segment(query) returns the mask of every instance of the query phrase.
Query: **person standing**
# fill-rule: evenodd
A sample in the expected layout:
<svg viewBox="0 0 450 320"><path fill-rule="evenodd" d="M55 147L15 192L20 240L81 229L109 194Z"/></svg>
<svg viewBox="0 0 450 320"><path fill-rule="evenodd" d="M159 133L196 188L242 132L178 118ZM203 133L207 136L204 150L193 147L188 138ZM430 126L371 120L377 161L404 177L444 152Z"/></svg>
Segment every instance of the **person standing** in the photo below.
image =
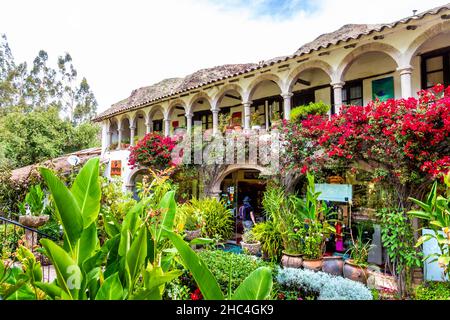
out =
<svg viewBox="0 0 450 320"><path fill-rule="evenodd" d="M243 205L239 208L239 212L241 217L243 220L244 231L247 231L253 228L253 227L256 223L254 212L254 210L250 203L251 199L247 196L246 196L243 201Z"/></svg>

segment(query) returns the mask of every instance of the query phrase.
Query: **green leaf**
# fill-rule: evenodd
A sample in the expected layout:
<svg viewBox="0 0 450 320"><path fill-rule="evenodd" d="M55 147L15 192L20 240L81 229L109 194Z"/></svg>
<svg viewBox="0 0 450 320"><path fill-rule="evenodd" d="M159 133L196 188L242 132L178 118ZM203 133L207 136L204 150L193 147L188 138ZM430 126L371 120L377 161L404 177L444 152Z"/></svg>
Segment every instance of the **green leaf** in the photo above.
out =
<svg viewBox="0 0 450 320"><path fill-rule="evenodd" d="M72 251L80 237L83 230L83 220L80 209L76 200L73 195L65 185L55 176L51 170L45 168L41 168L40 171L43 178L46 182L51 192L61 220L61 223L64 229L65 235L71 250Z"/></svg>
<svg viewBox="0 0 450 320"><path fill-rule="evenodd" d="M121 235L120 239L119 252L120 256L124 257L129 249L131 244L132 238L136 232L140 220L139 217L143 210L144 204L143 202L140 202L134 206L127 214L122 224Z"/></svg>
<svg viewBox="0 0 450 320"><path fill-rule="evenodd" d="M95 158L89 160L83 167L79 173L71 189L73 195L77 202L80 209L84 224L84 228L88 227L97 220L100 209L101 191L99 180L99 158Z"/></svg>
<svg viewBox="0 0 450 320"><path fill-rule="evenodd" d="M78 250L77 261L80 266L88 259L90 258L97 247L98 242L98 238L96 224L92 222L91 226L90 226L83 231L78 245Z"/></svg>
<svg viewBox="0 0 450 320"><path fill-rule="evenodd" d="M60 297L62 296L62 292L63 292L60 287L55 284L44 283L42 282L38 282L34 284L36 285L36 287L40 289L48 296L52 299L55 300Z"/></svg>
<svg viewBox="0 0 450 320"><path fill-rule="evenodd" d="M271 292L273 283L271 270L267 267L263 267L256 270L238 287L233 296L231 300L264 300L268 298Z"/></svg>
<svg viewBox="0 0 450 320"><path fill-rule="evenodd" d="M145 262L147 254L147 228L142 228L140 232L138 237L134 240L126 256L127 267L130 273L130 278L133 283L135 279L138 275Z"/></svg>
<svg viewBox="0 0 450 320"><path fill-rule="evenodd" d="M75 262L69 255L69 254L60 247L50 240L46 239L42 239L41 243L45 249L48 257L52 262L55 268L56 273L57 277L57 282L60 288L67 294L70 299L77 299L79 290L81 286L82 278L81 270Z"/></svg>
<svg viewBox="0 0 450 320"><path fill-rule="evenodd" d="M414 217L426 220L431 220L432 216L427 213L422 211L413 211L415 210L408 212L408 214Z"/></svg>
<svg viewBox="0 0 450 320"><path fill-rule="evenodd" d="M156 239L157 244L161 238L161 236L163 229L171 231L173 230L174 221L176 212L175 191L170 191L165 194L160 203L160 208L163 212L163 216L162 223L157 236Z"/></svg>
<svg viewBox="0 0 450 320"><path fill-rule="evenodd" d="M112 276L106 279L97 294L95 300L105 300L110 301L119 300L123 300L123 287L120 281L118 273L117 273Z"/></svg>
<svg viewBox="0 0 450 320"><path fill-rule="evenodd" d="M422 236L422 237L418 239L418 241L416 245L416 247L419 247L424 244L424 243L429 241L435 237L432 235L426 235Z"/></svg>
<svg viewBox="0 0 450 320"><path fill-rule="evenodd" d="M224 296L215 278L207 266L180 236L170 231L165 230L165 234L172 242L177 249L182 258L185 265L192 274L203 295L206 300L224 300Z"/></svg>

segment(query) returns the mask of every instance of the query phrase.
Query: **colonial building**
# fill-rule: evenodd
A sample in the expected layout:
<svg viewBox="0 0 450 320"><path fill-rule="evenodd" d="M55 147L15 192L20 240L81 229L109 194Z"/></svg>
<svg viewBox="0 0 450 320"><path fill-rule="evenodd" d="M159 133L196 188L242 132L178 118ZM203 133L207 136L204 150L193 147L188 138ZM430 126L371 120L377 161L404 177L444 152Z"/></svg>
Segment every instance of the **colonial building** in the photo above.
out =
<svg viewBox="0 0 450 320"><path fill-rule="evenodd" d="M304 45L291 55L255 63L222 66L201 70L183 78L167 79L151 86L134 90L128 98L119 102L98 116L95 120L103 125L102 152L103 157L111 160L107 172L110 176L112 165L114 173L121 176L127 188L132 189L140 172L127 167L128 147L149 132L158 131L170 136L176 128L183 127L191 132L193 121L201 121L204 130L219 131L219 114L229 114L231 123L237 129L250 129L252 116L257 111L259 116L256 120L261 127L269 129L276 118L290 119L291 108L311 102L321 101L332 106L331 113L338 113L344 104L364 105L377 97L382 99L414 97L419 90L428 88L439 82L450 86L450 3L395 22L373 25L357 24L346 25L334 32L322 35L315 40ZM232 165L218 175L215 191L220 192L225 179L231 184L239 181L247 189L258 189L255 172L262 169L252 165Z"/></svg>

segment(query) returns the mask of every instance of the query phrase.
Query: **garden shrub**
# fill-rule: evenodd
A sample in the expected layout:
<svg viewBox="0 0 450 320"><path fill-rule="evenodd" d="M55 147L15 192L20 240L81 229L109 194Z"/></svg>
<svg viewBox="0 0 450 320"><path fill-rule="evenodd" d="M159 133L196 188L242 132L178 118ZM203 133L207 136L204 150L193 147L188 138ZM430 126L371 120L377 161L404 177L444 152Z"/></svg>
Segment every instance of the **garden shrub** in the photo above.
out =
<svg viewBox="0 0 450 320"><path fill-rule="evenodd" d="M295 108L291 111L291 118L293 122L298 121L306 119L309 115L324 115L328 113L331 108L331 107L321 101L315 103L311 102L310 104L306 105L299 106Z"/></svg>
<svg viewBox="0 0 450 320"><path fill-rule="evenodd" d="M279 271L277 278L278 283L282 289L295 290L304 292L309 296L314 295L318 296L318 300L373 300L373 296L371 292L367 287L360 283L339 277L320 272L315 273L314 271L288 268Z"/></svg>
<svg viewBox="0 0 450 320"><path fill-rule="evenodd" d="M234 222L232 211L226 207L225 201L220 201L215 198L205 198L200 200L194 199L191 200L192 206L200 211L203 221L203 225L202 232L203 236L213 239L219 239L225 241L230 239L232 235Z"/></svg>
<svg viewBox="0 0 450 320"><path fill-rule="evenodd" d="M450 300L450 283L438 282L429 282L417 287L415 294L415 300Z"/></svg>
<svg viewBox="0 0 450 320"><path fill-rule="evenodd" d="M231 287L233 293L241 283L255 270L262 267L271 265L260 259L250 255L240 255L229 252L226 252L222 250L206 250L198 252L200 257L207 265L210 270L217 280L225 295L228 291L230 279L230 270L231 272Z"/></svg>

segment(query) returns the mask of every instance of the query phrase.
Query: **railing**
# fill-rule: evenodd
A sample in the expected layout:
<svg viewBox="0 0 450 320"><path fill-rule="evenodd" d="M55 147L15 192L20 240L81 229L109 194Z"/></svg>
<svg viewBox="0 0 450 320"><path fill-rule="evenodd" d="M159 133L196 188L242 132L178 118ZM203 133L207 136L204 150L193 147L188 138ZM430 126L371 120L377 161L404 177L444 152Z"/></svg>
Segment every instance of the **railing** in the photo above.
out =
<svg viewBox="0 0 450 320"><path fill-rule="evenodd" d="M47 238L56 241L60 240L33 228L23 225L16 221L5 218L0 216L0 259L10 259L15 267L20 267L20 263L15 260L14 254L21 244L28 248L36 257L37 261L41 263L43 274L43 282L51 282L55 279L54 270L48 259L41 253L36 250L39 248L39 238Z"/></svg>

